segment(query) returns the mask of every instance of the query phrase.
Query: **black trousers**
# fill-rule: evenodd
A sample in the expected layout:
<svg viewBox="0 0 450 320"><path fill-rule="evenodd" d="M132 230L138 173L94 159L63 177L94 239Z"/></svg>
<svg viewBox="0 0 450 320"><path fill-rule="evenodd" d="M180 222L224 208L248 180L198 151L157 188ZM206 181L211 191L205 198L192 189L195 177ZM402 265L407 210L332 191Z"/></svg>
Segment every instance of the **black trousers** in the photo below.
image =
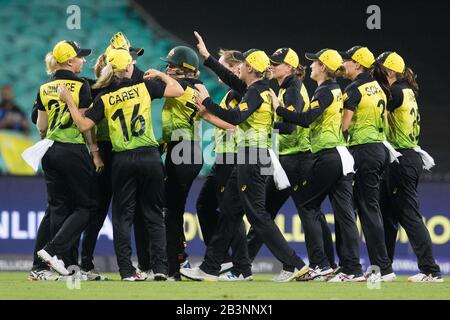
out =
<svg viewBox="0 0 450 320"><path fill-rule="evenodd" d="M203 164L202 151L198 142L185 140L183 141L169 143L165 164L166 175L165 188L165 193L166 213L165 217L167 244L167 254L169 266L169 277L179 272L180 263L184 261L186 257L184 251L185 247L184 226L184 222L183 217L185 210L186 201L193 182L201 170Z"/></svg>
<svg viewBox="0 0 450 320"><path fill-rule="evenodd" d="M358 274L362 273L361 266L359 259L359 253L358 232L353 207L352 185L353 175L343 176L342 169L342 163L339 154L335 148L317 152L313 157L313 166L305 182L300 187L298 203L300 204L299 211L301 216L305 217L301 222L305 224L310 224L304 228L310 231L310 235L305 235L306 241L310 243L310 254L317 263L319 267L324 267L329 265L324 250L324 245L321 226L319 220L321 215L320 206L327 195L329 196L335 217L335 221L339 226L339 236L342 244L339 252L340 263L343 268L343 272L347 274Z"/></svg>
<svg viewBox="0 0 450 320"><path fill-rule="evenodd" d="M238 163L233 170L225 189L221 209L222 214L219 221L217 231L212 238L206 252L204 260L200 268L207 273L215 275L219 273L221 264L241 223L244 211L250 223L255 229L258 235L276 258L282 262L284 270L291 271L302 268L305 264L302 260L289 245L267 211L266 210L266 191L265 186L267 177L261 173L271 164L267 149L240 148L238 152ZM251 270L251 262L246 251L248 269Z"/></svg>
<svg viewBox="0 0 450 320"><path fill-rule="evenodd" d="M300 208L299 197L300 186L306 179L308 172L312 169L313 161L311 152L306 152L289 155L281 155L279 158L281 164L286 173L288 178L291 183L291 187L283 190L278 190L273 179L273 176L269 176L266 186L266 209L273 219L274 219L284 204L291 195L297 208ZM332 235L329 229L327 222L323 213L320 213L319 222L321 226L324 246L329 265L336 268L334 253ZM253 261L263 244L261 240L258 236L254 228L251 227L247 236L249 256L252 262ZM310 256L309 253L312 252L309 241L305 241L310 261L309 266L313 267L317 266L319 262L314 260L314 256ZM310 229L305 231L305 235L309 240ZM305 230L310 224L310 223L303 224ZM302 221L307 217L299 216Z"/></svg>
<svg viewBox="0 0 450 320"><path fill-rule="evenodd" d="M95 191L94 194L98 202L97 211L92 216L86 229L84 232L82 241L81 262L81 266L83 270L90 270L94 268L93 257L98 235L104 223L108 212L112 197L112 174L111 170L112 154L112 146L110 142L104 141L98 142L100 155L104 163L104 168L102 173L96 177Z"/></svg>
<svg viewBox="0 0 450 320"><path fill-rule="evenodd" d="M440 269L434 258L432 250L432 242L428 231L419 212L419 201L417 189L420 176L423 170L423 163L419 154L415 151L411 149L402 149L397 151L403 154L399 159L399 163L392 163L386 171L381 187L381 209L384 224L386 245L389 257L393 262L395 250L395 247L399 224L405 229L412 248L417 257L419 270L425 274L431 274L435 276L441 275Z"/></svg>
<svg viewBox="0 0 450 320"><path fill-rule="evenodd" d="M361 223L366 243L371 264L380 267L382 275L392 273L392 262L388 256L385 241L383 222L379 203L380 185L381 176L389 162L389 156L388 151L382 143L370 143L351 147L351 151L355 161L354 190L355 203Z"/></svg>
<svg viewBox="0 0 450 320"><path fill-rule="evenodd" d="M145 227L149 235L154 261L153 269L155 273L162 273L167 274L167 264L165 230L162 208L163 202L163 182L164 176L163 167L157 147L143 147L128 151L113 153L112 164L112 181L113 197L112 212L114 244L120 274L122 278L128 277L134 274L136 270L131 262L131 225L133 224L136 211L142 213Z"/></svg>
<svg viewBox="0 0 450 320"><path fill-rule="evenodd" d="M205 245L208 246L212 237L217 230L217 226L221 214L218 210L223 198L224 193L227 182L234 168L237 158L235 154L222 155L225 159L229 156L229 159L234 160L229 164L220 164L220 161L215 163L211 171L203 185L196 203L197 210L197 214L200 224ZM244 274L244 276L248 276L248 258L246 255L246 229L243 221L239 225L236 233L231 242L232 257L230 257L228 251L223 262L233 262L233 271Z"/></svg>
<svg viewBox="0 0 450 320"><path fill-rule="evenodd" d="M72 260L78 256L78 251L74 252L79 241L81 234L87 226L91 215L96 209L96 203L92 198L94 182L94 168L92 160L85 145L77 144L69 144L56 142L49 149L43 158L42 163L47 187L48 197L48 208L50 219L50 234L52 238L43 248L51 255L63 256L67 253Z"/></svg>

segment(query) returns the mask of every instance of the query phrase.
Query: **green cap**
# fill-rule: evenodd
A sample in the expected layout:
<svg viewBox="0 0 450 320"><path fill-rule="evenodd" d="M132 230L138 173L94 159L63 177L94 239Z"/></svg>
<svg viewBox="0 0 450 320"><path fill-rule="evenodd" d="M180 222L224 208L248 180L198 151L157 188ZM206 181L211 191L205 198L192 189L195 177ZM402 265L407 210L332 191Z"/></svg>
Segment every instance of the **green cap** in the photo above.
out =
<svg viewBox="0 0 450 320"><path fill-rule="evenodd" d="M172 49L165 58L160 59L164 61L175 65L181 68L184 68L193 71L197 71L199 67L199 59L195 51L188 47L184 46L177 46Z"/></svg>

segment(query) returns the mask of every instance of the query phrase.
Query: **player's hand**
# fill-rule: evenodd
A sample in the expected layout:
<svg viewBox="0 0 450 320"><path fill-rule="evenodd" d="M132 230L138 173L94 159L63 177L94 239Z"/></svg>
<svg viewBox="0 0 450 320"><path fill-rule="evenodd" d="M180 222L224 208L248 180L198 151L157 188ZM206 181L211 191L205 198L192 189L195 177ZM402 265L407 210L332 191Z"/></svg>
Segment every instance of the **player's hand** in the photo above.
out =
<svg viewBox="0 0 450 320"><path fill-rule="evenodd" d="M165 75L162 72L155 69L148 69L144 74L143 79L146 80L150 80L160 77L158 78L162 78Z"/></svg>
<svg viewBox="0 0 450 320"><path fill-rule="evenodd" d="M59 99L67 103L70 99L74 99L73 98L70 92L67 88L65 84L60 84L58 87L57 92Z"/></svg>
<svg viewBox="0 0 450 320"><path fill-rule="evenodd" d="M196 84L195 86L197 90L196 92L195 90L195 95L194 99L196 100L197 104L202 104L205 99L209 97L209 93L204 85L200 84Z"/></svg>
<svg viewBox="0 0 450 320"><path fill-rule="evenodd" d="M198 42L197 47L200 55L205 59L207 59L210 55L202 38L200 34L196 31L194 31L194 34L197 39Z"/></svg>
<svg viewBox="0 0 450 320"><path fill-rule="evenodd" d="M97 151L95 151L91 152L93 159L94 164L95 166L95 170L98 176L103 170L104 168L104 163L100 156L98 149Z"/></svg>

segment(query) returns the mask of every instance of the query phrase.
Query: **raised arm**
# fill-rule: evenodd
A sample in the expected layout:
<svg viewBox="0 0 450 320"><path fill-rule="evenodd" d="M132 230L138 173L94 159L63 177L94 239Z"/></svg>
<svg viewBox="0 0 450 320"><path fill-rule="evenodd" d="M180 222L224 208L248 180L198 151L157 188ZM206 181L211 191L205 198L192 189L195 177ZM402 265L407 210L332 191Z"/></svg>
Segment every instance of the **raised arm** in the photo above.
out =
<svg viewBox="0 0 450 320"><path fill-rule="evenodd" d="M221 64L214 57L210 55L202 38L198 32L194 31L196 37L198 42L197 47L200 55L205 59L204 64L206 66L216 73L219 78L227 85L234 90L238 92L242 95L246 92L247 88L247 84L236 76L236 75Z"/></svg>

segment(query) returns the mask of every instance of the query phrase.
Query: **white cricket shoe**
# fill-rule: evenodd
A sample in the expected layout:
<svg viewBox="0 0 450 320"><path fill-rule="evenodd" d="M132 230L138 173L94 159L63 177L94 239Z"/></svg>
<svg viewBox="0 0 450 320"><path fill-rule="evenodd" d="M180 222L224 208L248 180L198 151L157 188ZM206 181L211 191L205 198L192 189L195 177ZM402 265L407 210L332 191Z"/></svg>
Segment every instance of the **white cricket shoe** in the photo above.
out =
<svg viewBox="0 0 450 320"><path fill-rule="evenodd" d="M29 275L28 278L31 281L57 281L60 279L60 275L54 272L52 272L48 270L41 270L39 271L31 270Z"/></svg>
<svg viewBox="0 0 450 320"><path fill-rule="evenodd" d="M181 268L180 271L181 275L182 275L187 278L192 280L203 281L218 281L218 277L214 275L209 274L203 271L198 267L194 268Z"/></svg>
<svg viewBox="0 0 450 320"><path fill-rule="evenodd" d="M309 272L300 277L295 280L299 281L327 281L331 274L332 275L334 271L331 267L321 268L317 266L315 269L309 268Z"/></svg>
<svg viewBox="0 0 450 320"><path fill-rule="evenodd" d="M352 275L348 275L344 273L341 272L332 278L327 281L330 282L365 282L367 281L363 274L359 275L361 276Z"/></svg>
<svg viewBox="0 0 450 320"><path fill-rule="evenodd" d="M231 262L225 262L227 263L222 263L221 266L221 271L220 269L219 274L221 274L229 272L233 267L233 263Z"/></svg>
<svg viewBox="0 0 450 320"><path fill-rule="evenodd" d="M134 282L141 281L145 281L146 279L146 275L141 274L143 273L138 273L136 272L135 274L128 277L122 278L122 281Z"/></svg>
<svg viewBox="0 0 450 320"><path fill-rule="evenodd" d="M234 273L230 271L226 273L220 276L219 276L218 280L221 281L243 281L252 281L253 279L252 275L245 277L244 276L242 273L238 275L234 274Z"/></svg>
<svg viewBox="0 0 450 320"><path fill-rule="evenodd" d="M43 249L39 251L38 250L37 254L40 259L45 262L52 268L61 275L65 276L69 275L69 271L65 268L64 262L62 260L58 259L56 255L52 257L52 256L48 255L50 254Z"/></svg>
<svg viewBox="0 0 450 320"><path fill-rule="evenodd" d="M303 276L311 271L309 267L305 265L300 270L296 268L295 268L293 272L282 270L279 275L275 276L272 280L275 282L288 282Z"/></svg>
<svg viewBox="0 0 450 320"><path fill-rule="evenodd" d="M103 276L98 272L94 269L92 269L87 271L85 270L81 270L81 275L86 277L87 279L87 281L105 281L109 280L108 278Z"/></svg>
<svg viewBox="0 0 450 320"><path fill-rule="evenodd" d="M408 282L413 282L417 283L424 282L435 282L440 283L444 282L444 278L443 280L442 276L437 276L433 277L431 274L427 275L422 273L419 273L415 275L408 278Z"/></svg>

